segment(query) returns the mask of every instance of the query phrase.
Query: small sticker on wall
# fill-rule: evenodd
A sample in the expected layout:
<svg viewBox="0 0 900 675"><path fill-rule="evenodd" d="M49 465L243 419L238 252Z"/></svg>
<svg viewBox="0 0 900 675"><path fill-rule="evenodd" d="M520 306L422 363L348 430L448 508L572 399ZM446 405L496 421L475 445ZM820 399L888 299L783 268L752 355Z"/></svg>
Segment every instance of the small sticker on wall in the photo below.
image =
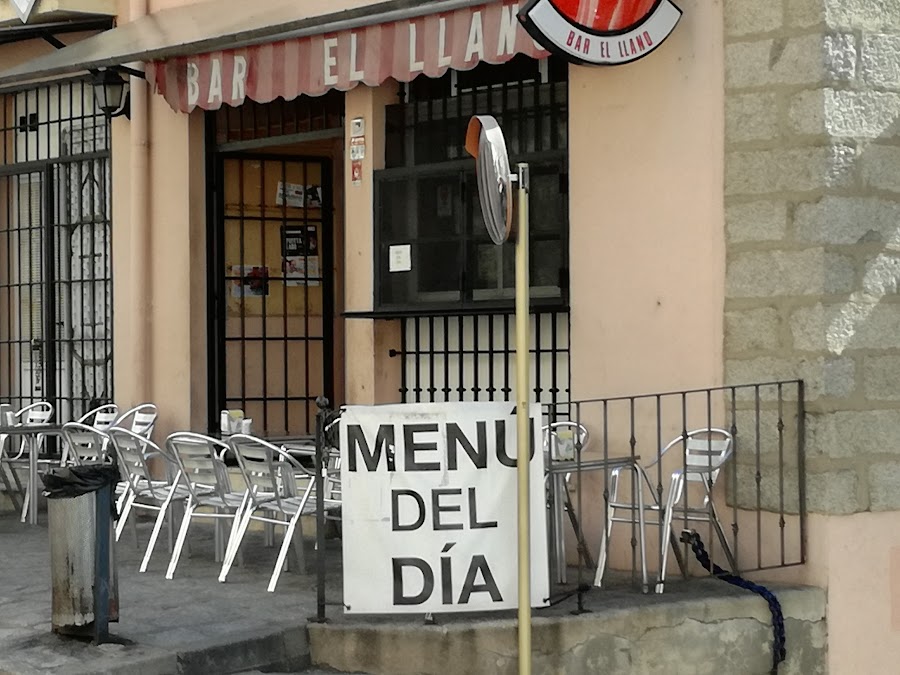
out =
<svg viewBox="0 0 900 675"><path fill-rule="evenodd" d="M276 206L283 206L285 205L289 207L300 208L304 207L305 187L302 185L279 181L277 188L276 200L275 201Z"/></svg>
<svg viewBox="0 0 900 675"><path fill-rule="evenodd" d="M356 137L351 139L350 144L350 156L351 160L361 160L366 158L366 141L365 137Z"/></svg>
<svg viewBox="0 0 900 675"><path fill-rule="evenodd" d="M390 246L389 253L389 269L390 273L408 272L412 270L411 257L411 245L398 245Z"/></svg>
<svg viewBox="0 0 900 675"><path fill-rule="evenodd" d="M357 186L362 186L362 160L353 160L351 163L351 179L352 185Z"/></svg>

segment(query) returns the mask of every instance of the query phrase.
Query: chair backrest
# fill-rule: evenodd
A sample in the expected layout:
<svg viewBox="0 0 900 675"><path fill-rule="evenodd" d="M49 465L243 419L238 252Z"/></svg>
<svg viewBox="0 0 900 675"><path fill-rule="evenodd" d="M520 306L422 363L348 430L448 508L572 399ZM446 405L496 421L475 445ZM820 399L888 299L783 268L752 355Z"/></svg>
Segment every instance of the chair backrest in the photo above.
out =
<svg viewBox="0 0 900 675"><path fill-rule="evenodd" d="M708 480L711 484L715 482L721 467L731 455L733 450L733 438L730 432L716 428L704 428L688 432L686 439L682 434L671 441L663 450L663 454L671 448L683 449L684 455L684 465L687 469L685 477L688 482L704 482Z"/></svg>
<svg viewBox="0 0 900 675"><path fill-rule="evenodd" d="M106 463L108 459L107 452L108 436L103 432L90 426L76 422L70 422L62 426L62 434L65 445L63 460L63 464L72 464L77 465L101 463Z"/></svg>
<svg viewBox="0 0 900 675"><path fill-rule="evenodd" d="M114 404L108 404L92 409L76 421L82 424L91 426L102 431L107 431L115 423L118 418L118 407Z"/></svg>
<svg viewBox="0 0 900 675"><path fill-rule="evenodd" d="M578 422L570 421L562 421L549 424L542 428L544 449L549 453L551 459L555 461L575 460L579 447L583 453L590 440L590 434L586 427Z"/></svg>
<svg viewBox="0 0 900 675"><path fill-rule="evenodd" d="M154 457L162 457L167 462L167 471L174 462L170 456L149 439L127 429L117 428L111 428L108 433L110 444L118 459L120 472L124 481L136 492L140 490L149 490L152 497L160 501L164 500L169 487L153 479L148 460ZM177 472L170 474L177 477Z"/></svg>
<svg viewBox="0 0 900 675"><path fill-rule="evenodd" d="M181 480L188 488L194 501L209 489L213 489L219 497L223 497L232 491L230 482L223 457L225 451L229 449L228 445L205 435L188 432L175 432L166 439L166 447L176 464L181 475Z"/></svg>
<svg viewBox="0 0 900 675"><path fill-rule="evenodd" d="M158 409L154 404L144 403L131 409L119 416L114 425L116 427L128 429L137 434L150 438L152 434L158 415Z"/></svg>
<svg viewBox="0 0 900 675"><path fill-rule="evenodd" d="M256 437L244 434L237 434L230 437L228 443L236 458L244 481L250 493L250 498L254 506L258 506L260 502L258 495L265 495L266 500L273 496L276 503L280 509L282 498L300 496L310 487L312 476L303 469L302 465L283 449Z"/></svg>
<svg viewBox="0 0 900 675"><path fill-rule="evenodd" d="M27 406L16 412L15 416L18 420L20 424L29 425L36 425L47 424L52 418L54 413L54 409L53 405L47 402L38 402Z"/></svg>

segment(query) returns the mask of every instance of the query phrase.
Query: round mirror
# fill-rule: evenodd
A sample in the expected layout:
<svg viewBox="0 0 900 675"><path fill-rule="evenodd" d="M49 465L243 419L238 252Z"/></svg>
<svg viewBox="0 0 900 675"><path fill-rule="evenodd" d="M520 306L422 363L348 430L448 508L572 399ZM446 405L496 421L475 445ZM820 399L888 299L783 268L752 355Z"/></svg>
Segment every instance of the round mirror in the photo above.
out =
<svg viewBox="0 0 900 675"><path fill-rule="evenodd" d="M476 160L476 172L480 203L486 227L493 242L498 245L508 240L511 232L513 216L513 200L511 194L511 173L506 143L501 128L493 116L475 116L470 121L467 132L466 149Z"/></svg>

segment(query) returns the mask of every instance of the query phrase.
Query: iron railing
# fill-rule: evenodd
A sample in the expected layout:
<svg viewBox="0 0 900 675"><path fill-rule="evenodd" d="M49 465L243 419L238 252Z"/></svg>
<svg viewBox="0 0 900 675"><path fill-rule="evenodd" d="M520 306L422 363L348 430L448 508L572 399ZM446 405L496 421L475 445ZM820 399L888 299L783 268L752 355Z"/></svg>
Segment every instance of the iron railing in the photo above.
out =
<svg viewBox="0 0 900 675"><path fill-rule="evenodd" d="M551 605L577 595L577 611L585 611L587 600L600 601L604 589L636 589L648 592L654 589L667 547L674 552L667 583L679 572L683 578L708 574L690 559L690 547L679 540L682 530L694 530L702 536L713 561L739 574L803 565L806 561L805 426L804 383L800 380L779 381L568 402L544 406L544 430L554 423L571 422L588 430L587 442L574 433L570 457L560 455L546 443L547 474L562 477L562 490L554 493L552 480L548 481L548 550L551 578ZM684 440L676 440L659 463L660 448L697 429L722 429L733 439L732 452L711 487L712 500L723 528L724 542L709 521L700 527L691 517L696 509L704 509L704 482L689 483L683 500L673 509L671 535L663 530L664 510L653 506L665 504L674 471L688 472ZM644 505L649 506L645 532L647 584L644 580L638 523L609 531L610 480L616 467L641 465ZM316 430L317 462L318 611L315 620L325 621L329 603L326 591L325 520L323 479L326 456L338 448L337 413L321 401ZM600 589L595 586L602 543L610 553ZM639 505L636 491L630 489L616 500L634 511ZM556 537L570 543L565 556L554 555ZM732 555L724 555L725 543Z"/></svg>
<svg viewBox="0 0 900 675"><path fill-rule="evenodd" d="M405 403L422 402L492 401L511 399L515 386L515 322L512 313L459 314L402 318L400 349L390 351L390 357L400 359L401 401ZM535 400L561 410L569 399L570 365L569 316L567 312L552 311L532 314L530 322L532 353L531 380Z"/></svg>
<svg viewBox="0 0 900 675"><path fill-rule="evenodd" d="M679 542L680 532L694 529L703 537L713 562L741 574L801 565L806 562L805 432L804 383L798 379L572 402L562 410L547 407L545 422L572 421L588 430L587 444L573 437L573 457L567 462L566 501L551 520L550 534L571 539L576 553L551 557L552 574L563 592L572 587L565 568L574 564L579 607L583 607L586 573L597 579L593 564L605 542L610 554L604 586L630 585L653 590L669 549L676 560L666 565L670 581L678 571L684 578L706 573L690 559L690 546ZM632 480L618 500L632 525L624 528L611 521L611 479L621 462L643 468L635 474L643 484L645 515L647 583L644 579L637 520L629 515L640 507ZM697 480L687 483L683 499L674 505L670 533L664 530L665 506L675 472L690 474ZM718 439L732 438L732 452L720 471L713 473ZM718 531L713 520L698 523L693 516L706 509L706 485L722 529ZM700 433L693 443L694 464L688 465L689 434L706 429L724 430L728 435ZM707 456L708 466L697 460L696 455ZM660 462L660 449L671 446ZM565 459L550 458L550 467ZM625 470L618 476L633 479Z"/></svg>

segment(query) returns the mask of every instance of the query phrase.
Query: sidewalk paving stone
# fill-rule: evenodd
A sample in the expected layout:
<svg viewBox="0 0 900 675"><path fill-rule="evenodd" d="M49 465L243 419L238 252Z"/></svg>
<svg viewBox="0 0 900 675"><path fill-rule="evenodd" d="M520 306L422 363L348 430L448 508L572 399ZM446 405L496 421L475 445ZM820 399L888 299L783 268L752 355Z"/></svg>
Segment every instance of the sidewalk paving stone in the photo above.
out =
<svg viewBox="0 0 900 675"><path fill-rule="evenodd" d="M190 526L191 557L184 551L173 581L164 578L169 556L167 533L161 535L148 571L144 575L137 572L152 524L143 520L138 527L139 548L129 527L116 548L119 581L120 622L110 624L110 633L125 644L96 645L52 634L48 533L45 513L37 527L19 524L13 514L0 514L0 675L42 675L46 673L156 675L164 673L226 673L255 668L272 668L282 661L292 669L307 666L309 652L305 627L308 618L315 614L315 577L290 572L282 574L275 593L265 592L278 550L264 547L262 532L249 532L245 544L245 565L233 567L226 584L217 583L219 565L214 562L213 528L200 521Z"/></svg>

